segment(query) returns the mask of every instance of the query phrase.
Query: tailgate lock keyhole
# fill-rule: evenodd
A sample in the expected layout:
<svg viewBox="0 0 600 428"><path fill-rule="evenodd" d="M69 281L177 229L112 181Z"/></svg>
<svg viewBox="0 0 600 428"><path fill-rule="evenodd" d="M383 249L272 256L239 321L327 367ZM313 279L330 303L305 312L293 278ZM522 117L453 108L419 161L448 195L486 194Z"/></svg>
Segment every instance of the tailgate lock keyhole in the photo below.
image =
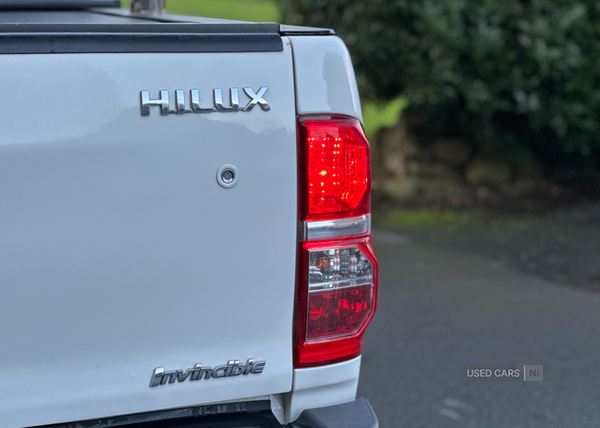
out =
<svg viewBox="0 0 600 428"><path fill-rule="evenodd" d="M227 164L220 167L217 173L217 181L222 187L227 188L233 187L237 182L239 178L239 174L237 169L234 165Z"/></svg>

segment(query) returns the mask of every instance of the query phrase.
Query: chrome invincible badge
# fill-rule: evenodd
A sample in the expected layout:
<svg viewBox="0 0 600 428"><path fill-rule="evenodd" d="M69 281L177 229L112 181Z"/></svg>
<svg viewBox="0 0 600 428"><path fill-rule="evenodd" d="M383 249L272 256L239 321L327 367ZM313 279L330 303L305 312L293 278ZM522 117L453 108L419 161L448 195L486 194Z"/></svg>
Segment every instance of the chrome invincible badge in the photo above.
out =
<svg viewBox="0 0 600 428"><path fill-rule="evenodd" d="M202 105L200 98L200 91L196 89L189 90L189 104L184 90L178 90L174 91L175 106L172 109L169 91L165 90L159 91L159 99L150 99L150 92L146 90L140 92L141 104L141 116L150 116L151 107L159 107L161 116L166 116L172 114L178 114L194 113L198 114L216 112L235 112L239 111L244 112L252 111L255 106L260 106L263 111L268 111L272 109L264 98L264 96L269 87L263 86L256 92L248 87L244 87L243 91L249 100L244 107L240 107L240 98L238 88L229 88L229 106L223 101L223 91L219 88L213 89L212 100L212 105Z"/></svg>
<svg viewBox="0 0 600 428"><path fill-rule="evenodd" d="M187 380L194 381L205 379L231 377L253 374L261 374L265 367L267 361L255 361L252 359L248 359L246 364L240 364L240 361L234 360L230 360L226 365L214 367L203 367L202 364L197 364L192 368L185 370L164 371L164 367L159 367L154 370L149 387L155 387L160 385L171 384L176 382L183 382Z"/></svg>

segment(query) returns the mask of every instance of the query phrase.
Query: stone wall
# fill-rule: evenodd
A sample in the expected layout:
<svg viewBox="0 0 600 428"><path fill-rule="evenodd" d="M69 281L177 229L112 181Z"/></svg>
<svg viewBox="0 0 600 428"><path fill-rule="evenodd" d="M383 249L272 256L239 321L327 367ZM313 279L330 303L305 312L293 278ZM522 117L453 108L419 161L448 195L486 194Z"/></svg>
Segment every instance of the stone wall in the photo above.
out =
<svg viewBox="0 0 600 428"><path fill-rule="evenodd" d="M464 140L443 138L430 141L419 141L409 130L405 120L401 117L394 127L379 129L372 140L373 180L373 188L376 193L397 201L417 200L458 202L477 191L485 193L488 189L509 193L526 193L534 190L543 180L542 171L534 157L525 152L510 156L502 155L489 151L475 150Z"/></svg>

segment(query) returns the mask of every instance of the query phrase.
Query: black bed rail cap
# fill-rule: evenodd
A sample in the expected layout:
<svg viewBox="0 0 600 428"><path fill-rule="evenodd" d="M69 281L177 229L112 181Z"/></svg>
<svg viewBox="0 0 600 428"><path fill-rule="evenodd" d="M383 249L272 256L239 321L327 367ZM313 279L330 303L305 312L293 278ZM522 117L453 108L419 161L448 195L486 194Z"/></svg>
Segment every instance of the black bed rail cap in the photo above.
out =
<svg viewBox="0 0 600 428"><path fill-rule="evenodd" d="M270 26L268 31L264 31L270 33L275 30L282 36L317 36L336 35L332 29L291 25L267 23L269 24L253 23L245 21L236 21L202 17L171 14L167 13L155 14L145 14L133 13L128 10L111 8L113 9L109 9L95 10L96 13L113 16L158 22L173 24L174 23L203 23L209 25L222 25L226 23L231 26L230 28L234 29L238 26L245 25L266 25Z"/></svg>
<svg viewBox="0 0 600 428"><path fill-rule="evenodd" d="M63 23L6 23L0 24L0 36L4 33L28 33L33 35L41 33L49 34L53 33L70 34L129 34L133 33L138 34L252 34L279 35L279 24L275 23L162 23L140 20L138 23L101 24Z"/></svg>
<svg viewBox="0 0 600 428"><path fill-rule="evenodd" d="M157 53L278 52L284 51L278 24L228 23L217 24L177 23L169 24L144 21L142 23L124 24L18 24L12 23L0 24L0 54L47 54L76 53Z"/></svg>
<svg viewBox="0 0 600 428"><path fill-rule="evenodd" d="M0 11L7 10L82 10L90 8L120 8L121 4L120 0L2 0L0 3Z"/></svg>

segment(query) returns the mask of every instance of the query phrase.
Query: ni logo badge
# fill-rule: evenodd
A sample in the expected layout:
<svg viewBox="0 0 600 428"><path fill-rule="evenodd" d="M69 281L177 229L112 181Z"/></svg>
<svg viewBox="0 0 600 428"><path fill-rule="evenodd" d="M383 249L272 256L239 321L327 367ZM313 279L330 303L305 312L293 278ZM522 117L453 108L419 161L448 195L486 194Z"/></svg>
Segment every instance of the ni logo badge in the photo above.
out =
<svg viewBox="0 0 600 428"><path fill-rule="evenodd" d="M200 97L200 93L198 89L191 89L189 92L189 101L184 90L175 90L174 94L175 106L171 105L170 91L164 90L159 91L159 99L150 99L150 92L146 90L140 91L141 107L141 116L149 116L152 107L156 107L160 109L160 114L163 116L174 114L178 115L190 113L194 113L198 114L216 112L247 112L252 111L257 104L264 111L268 111L272 109L264 98L269 87L263 86L255 92L252 88L244 87L243 92L249 101L243 106L240 105L240 91L236 88L229 88L229 105L224 102L222 89L218 88L213 89L212 100L212 104L202 103Z"/></svg>

